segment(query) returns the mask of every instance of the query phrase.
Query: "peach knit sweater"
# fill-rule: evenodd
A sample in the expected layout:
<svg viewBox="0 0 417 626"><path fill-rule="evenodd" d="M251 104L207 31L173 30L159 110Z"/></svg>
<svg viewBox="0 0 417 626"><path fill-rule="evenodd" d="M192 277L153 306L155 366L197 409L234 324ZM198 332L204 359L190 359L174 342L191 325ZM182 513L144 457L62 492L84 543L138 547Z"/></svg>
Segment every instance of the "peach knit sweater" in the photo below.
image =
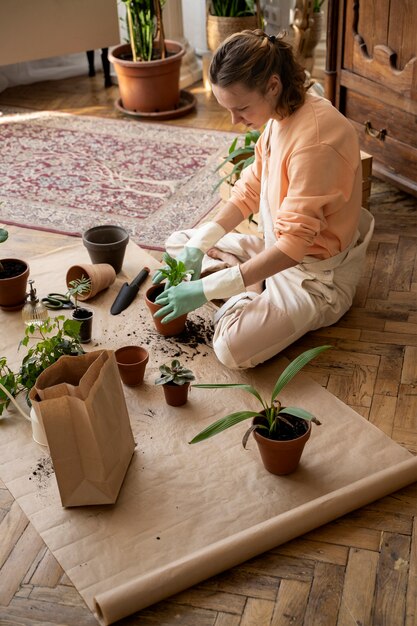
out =
<svg viewBox="0 0 417 626"><path fill-rule="evenodd" d="M261 136L256 145L254 163L243 171L241 178L235 185L230 199L239 209L245 217L259 210L263 158L269 151L268 178L268 200L273 220L277 247L288 256L299 262L308 254L324 260L344 250L352 241L357 229L361 205L361 191L362 175L359 146L355 130L348 120L325 99L308 94L304 105L291 116L281 121L273 120L269 143L266 131Z"/></svg>

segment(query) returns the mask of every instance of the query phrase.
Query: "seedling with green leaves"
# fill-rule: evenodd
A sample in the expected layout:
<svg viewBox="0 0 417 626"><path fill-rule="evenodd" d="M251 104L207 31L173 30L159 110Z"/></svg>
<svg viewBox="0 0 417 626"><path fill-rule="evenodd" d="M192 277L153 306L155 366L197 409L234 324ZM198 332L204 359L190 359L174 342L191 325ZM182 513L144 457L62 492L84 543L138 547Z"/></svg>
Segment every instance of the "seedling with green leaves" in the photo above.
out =
<svg viewBox="0 0 417 626"><path fill-rule="evenodd" d="M213 389L218 388L237 388L247 392L254 396L260 403L263 408L259 411L238 411L221 418L204 429L189 442L191 444L199 442L211 437L247 419L258 417L264 418L262 423L251 426L244 435L242 442L245 448L250 433L254 430L259 430L261 434L270 439L279 440L280 424L284 423L292 427L292 423L284 416L289 415L316 423L321 424L311 413L298 407L290 406L283 407L277 397L285 387L303 367L322 352L330 348L332 346L324 345L306 351L294 359L285 369L275 383L269 402L263 399L260 394L253 386L246 384L196 384L192 387Z"/></svg>
<svg viewBox="0 0 417 626"><path fill-rule="evenodd" d="M75 279L69 282L69 287L67 295L74 298L75 306L76 311L78 307L78 296L87 293L91 290L91 279L83 275L82 274L81 278Z"/></svg>
<svg viewBox="0 0 417 626"><path fill-rule="evenodd" d="M193 274L193 270L188 270L183 262L176 259L170 256L166 251L163 255L163 261L167 265L159 270L160 273L167 282L167 286L177 286L186 279Z"/></svg>
<svg viewBox="0 0 417 626"><path fill-rule="evenodd" d="M155 385L162 385L166 384L171 383L178 385L183 385L192 381L196 379L192 371L182 366L178 359L172 360L170 367L168 364L164 364L159 367L160 375L155 381Z"/></svg>

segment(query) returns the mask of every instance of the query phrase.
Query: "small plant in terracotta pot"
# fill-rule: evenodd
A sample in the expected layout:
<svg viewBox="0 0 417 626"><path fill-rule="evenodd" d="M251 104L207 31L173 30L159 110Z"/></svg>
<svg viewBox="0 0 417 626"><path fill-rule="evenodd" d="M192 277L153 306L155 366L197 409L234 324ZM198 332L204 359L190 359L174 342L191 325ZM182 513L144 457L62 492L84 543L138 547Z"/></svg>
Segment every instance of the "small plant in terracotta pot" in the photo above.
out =
<svg viewBox="0 0 417 626"><path fill-rule="evenodd" d="M69 282L68 296L74 298L75 305L75 309L72 314L73 319L81 322L80 331L80 342L83 343L91 342L93 313L90 309L84 308L78 306L78 300L79 296L91 291L91 280L83 275L82 276Z"/></svg>
<svg viewBox="0 0 417 626"><path fill-rule="evenodd" d="M245 410L232 413L218 420L207 427L193 438L189 443L197 443L215 435L247 419L252 419L252 424L243 436L242 443L245 448L249 437L253 433L266 469L273 474L284 475L293 472L297 467L305 445L311 434L311 421L320 426L319 421L310 413L304 409L292 406L282 406L277 397L294 376L307 364L325 350L332 346L325 345L305 351L291 362L281 374L275 384L269 402L263 399L258 391L250 385L244 384L197 384L192 386L200 388L239 388L250 393L261 403L262 409L258 411L251 411Z"/></svg>
<svg viewBox="0 0 417 626"><path fill-rule="evenodd" d="M6 311L14 311L22 309L26 300L26 295L27 281L29 274L29 267L27 263L21 259L9 258L0 259L0 308ZM2 228L0 230L0 244L8 239L8 231Z"/></svg>
<svg viewBox="0 0 417 626"><path fill-rule="evenodd" d="M164 364L159 367L160 375L155 381L155 385L163 385L163 388L167 404L175 407L184 405L187 401L190 384L191 381L195 380L195 377L192 371L182 366L178 359L173 359L170 365Z"/></svg>
<svg viewBox="0 0 417 626"><path fill-rule="evenodd" d="M148 289L145 295L145 301L152 314L152 318L156 329L162 336L171 336L180 334L184 330L187 314L183 315L167 323L162 323L159 318L154 317L154 314L163 307L155 303L155 299L163 292L165 288L178 285L183 281L188 279L192 275L192 271L188 270L182 261L178 261L167 253L164 253L163 260L166 265L158 271L164 278L166 282L160 284L154 285Z"/></svg>

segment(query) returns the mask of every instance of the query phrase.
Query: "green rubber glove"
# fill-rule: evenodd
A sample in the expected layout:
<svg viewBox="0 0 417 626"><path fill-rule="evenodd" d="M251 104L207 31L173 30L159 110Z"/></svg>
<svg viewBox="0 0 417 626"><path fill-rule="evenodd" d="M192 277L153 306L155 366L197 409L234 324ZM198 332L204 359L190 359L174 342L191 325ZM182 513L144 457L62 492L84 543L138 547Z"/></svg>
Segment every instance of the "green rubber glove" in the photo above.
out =
<svg viewBox="0 0 417 626"><path fill-rule="evenodd" d="M180 252L176 258L177 261L182 261L186 267L187 270L192 270L193 272L191 279L193 281L199 279L201 273L201 269L204 253L200 249L192 247L185 246L183 250ZM152 278L152 284L159 284L164 278L163 274L158 270Z"/></svg>
<svg viewBox="0 0 417 626"><path fill-rule="evenodd" d="M205 296L201 279L191 282L183 282L177 286L168 288L156 298L155 303L164 307L156 312L153 317L161 318L161 323L167 323L178 317L198 308L207 302L207 298Z"/></svg>

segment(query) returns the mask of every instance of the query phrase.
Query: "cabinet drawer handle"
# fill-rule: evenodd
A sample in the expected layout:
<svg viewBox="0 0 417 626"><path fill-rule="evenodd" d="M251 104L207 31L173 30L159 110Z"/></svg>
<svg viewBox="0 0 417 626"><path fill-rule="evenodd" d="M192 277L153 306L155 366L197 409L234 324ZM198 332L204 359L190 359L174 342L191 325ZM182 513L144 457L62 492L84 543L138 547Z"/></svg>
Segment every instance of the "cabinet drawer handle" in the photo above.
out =
<svg viewBox="0 0 417 626"><path fill-rule="evenodd" d="M386 129L384 128L378 131L378 130L372 128L372 124L369 120L364 123L365 129L365 133L374 138L379 139L383 141L387 133Z"/></svg>

